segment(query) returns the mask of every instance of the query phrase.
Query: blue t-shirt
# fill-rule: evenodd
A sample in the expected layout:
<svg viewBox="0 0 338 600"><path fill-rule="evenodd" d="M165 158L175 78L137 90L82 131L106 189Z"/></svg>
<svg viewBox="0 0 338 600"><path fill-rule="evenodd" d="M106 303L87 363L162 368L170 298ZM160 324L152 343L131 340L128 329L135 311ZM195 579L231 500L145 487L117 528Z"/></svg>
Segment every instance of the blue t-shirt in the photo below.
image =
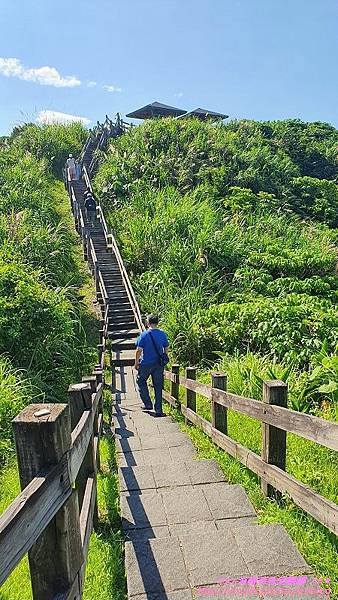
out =
<svg viewBox="0 0 338 600"><path fill-rule="evenodd" d="M154 345L150 337L150 331L153 339L160 355L162 355L164 350L169 344L167 336L163 330L159 329L149 329L141 333L136 342L136 347L143 349L141 361L143 364L147 364L156 363L159 359L159 357L155 350Z"/></svg>

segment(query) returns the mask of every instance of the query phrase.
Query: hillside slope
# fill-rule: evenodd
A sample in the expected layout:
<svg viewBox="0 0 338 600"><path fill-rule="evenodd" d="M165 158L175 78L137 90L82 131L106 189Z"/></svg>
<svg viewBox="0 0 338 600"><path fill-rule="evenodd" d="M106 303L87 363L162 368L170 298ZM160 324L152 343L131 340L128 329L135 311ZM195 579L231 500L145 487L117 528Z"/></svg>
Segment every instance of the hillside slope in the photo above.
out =
<svg viewBox="0 0 338 600"><path fill-rule="evenodd" d="M337 398L337 361L334 357L338 339L337 286L337 230L338 218L337 155L338 131L326 124L291 121L261 123L245 121L216 126L193 119L186 121L165 119L145 123L112 143L96 177L96 188L102 198L130 271L144 311L159 311L170 336L176 358L185 363L209 364L215 361L219 352L241 357L249 351L270 361L272 367L278 362L302 375L302 391L307 399L300 407L308 408L325 400ZM314 376L307 374L318 366Z"/></svg>

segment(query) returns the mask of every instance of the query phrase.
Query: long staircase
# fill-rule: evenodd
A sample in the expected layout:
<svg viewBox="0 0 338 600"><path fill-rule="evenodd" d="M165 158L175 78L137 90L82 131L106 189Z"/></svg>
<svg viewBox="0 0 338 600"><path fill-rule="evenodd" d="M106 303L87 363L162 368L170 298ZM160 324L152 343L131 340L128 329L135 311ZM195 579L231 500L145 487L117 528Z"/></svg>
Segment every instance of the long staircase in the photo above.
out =
<svg viewBox="0 0 338 600"><path fill-rule="evenodd" d="M127 274L113 235L109 232L100 204L97 211L97 220L93 228L85 217L83 191L91 188L90 177L94 166L93 157L103 138L100 130L88 140L83 153L83 179L68 184L76 226L82 237L85 256L95 279L96 289L102 312L100 355L101 364L107 338L112 342L113 390L113 423L119 468L122 525L126 540L126 564L128 595L129 600L193 600L197 598L246 598L269 599L274 596L273 589L286 575L294 586L285 588L279 595L285 598L303 597L299 583L294 582L296 574L311 583L312 579L307 577L311 571L282 525L259 525L256 521L256 514L242 486L229 484L214 460L199 460L189 439L169 417L158 419L151 414L142 412L135 384L133 369L135 340L142 328L141 315ZM270 587L265 585L267 577L273 582ZM111 129L116 135L117 127Z"/></svg>
<svg viewBox="0 0 338 600"><path fill-rule="evenodd" d="M97 217L94 225L88 221L84 204L84 194L86 190L92 191L89 173L93 173L95 165L95 154L97 149L102 149L110 137L116 137L122 134L124 130L122 121L118 118L117 122L112 124L110 128L103 126L101 130L89 136L81 156L82 164L82 178L68 182L77 229L82 236L84 247L84 253L95 278L98 298L101 305L103 325L100 346L105 345L107 339L111 339L111 363L113 368L123 366L133 365L134 360L136 339L142 329L142 322L140 313L132 287L113 235L109 230L100 203L97 201Z"/></svg>

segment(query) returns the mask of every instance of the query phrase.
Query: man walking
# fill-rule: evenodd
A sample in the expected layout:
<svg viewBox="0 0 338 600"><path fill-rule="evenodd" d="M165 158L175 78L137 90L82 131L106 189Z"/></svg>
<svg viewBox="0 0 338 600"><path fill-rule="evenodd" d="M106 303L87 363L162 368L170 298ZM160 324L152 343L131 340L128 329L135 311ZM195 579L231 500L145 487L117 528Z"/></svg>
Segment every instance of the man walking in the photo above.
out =
<svg viewBox="0 0 338 600"><path fill-rule="evenodd" d="M85 194L85 199L84 203L87 215L87 219L91 225L91 227L94 227L96 218L96 203L93 195L89 192Z"/></svg>
<svg viewBox="0 0 338 600"><path fill-rule="evenodd" d="M140 396L146 410L150 410L153 408L147 383L149 376L151 376L155 394L155 412L156 416L163 416L162 407L162 394L164 379L164 366L169 362L168 351L169 342L166 333L158 328L159 319L157 315L150 314L147 319L148 329L139 336L136 342L136 347L135 368L138 372L136 381Z"/></svg>

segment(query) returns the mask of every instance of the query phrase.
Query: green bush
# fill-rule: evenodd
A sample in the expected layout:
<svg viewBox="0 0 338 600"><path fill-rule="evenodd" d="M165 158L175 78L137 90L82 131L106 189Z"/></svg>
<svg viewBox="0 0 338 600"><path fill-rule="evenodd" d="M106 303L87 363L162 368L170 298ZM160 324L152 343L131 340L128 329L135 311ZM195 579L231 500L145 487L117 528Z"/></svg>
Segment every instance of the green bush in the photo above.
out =
<svg viewBox="0 0 338 600"><path fill-rule="evenodd" d="M79 155L87 136L87 131L81 123L72 123L68 125L63 125L55 124L38 126L34 124L28 123L17 129L10 139L13 145L24 151L28 152L37 159L44 161L48 169L55 176L61 178L64 165L69 153L73 153L75 157Z"/></svg>
<svg viewBox="0 0 338 600"><path fill-rule="evenodd" d="M26 405L35 400L39 401L44 398L40 396L37 400L38 395L38 391L34 389L30 382L24 378L22 373L14 369L6 357L0 356L0 467L4 464L10 454L13 450L13 441L11 421L22 409Z"/></svg>
<svg viewBox="0 0 338 600"><path fill-rule="evenodd" d="M334 181L329 181L325 179L318 179L311 177L298 177L293 180L291 185L289 202L291 207L296 211L303 215L308 215L313 218L328 224L333 227L338 227L338 187Z"/></svg>
<svg viewBox="0 0 338 600"><path fill-rule="evenodd" d="M25 265L13 263L0 264L0 353L8 353L12 358L15 364L32 372L38 373L49 388L49 396L57 397L58 393L65 394L68 379L70 374L80 370L82 352L79 341L84 338L80 334L79 316L75 312L67 289L58 288L54 289L45 285L41 272L29 270ZM57 387L52 390L52 384Z"/></svg>
<svg viewBox="0 0 338 600"><path fill-rule="evenodd" d="M237 350L244 354L249 347L251 351L277 359L292 363L302 367L309 363L313 354L320 349L324 339L328 340L329 350L334 351L338 341L338 310L327 300L301 294L290 294L284 297L276 298L255 297L256 298L212 306L198 314L194 321L200 332L201 351L208 354L220 347L231 354Z"/></svg>
<svg viewBox="0 0 338 600"><path fill-rule="evenodd" d="M294 366L311 399L300 398L299 407L310 406L312 395L305 374L311 367L313 358L327 338L330 351L334 352L337 335L337 233L332 228L337 220L337 131L327 124L292 121L258 123L245 120L224 125L204 123L194 119L181 120L162 119L147 122L112 142L106 156L101 156L101 165L94 184L102 199L130 272L143 312L158 310L169 333L175 358L189 364L213 361L218 351L245 354L249 351L271 360Z"/></svg>
<svg viewBox="0 0 338 600"><path fill-rule="evenodd" d="M11 363L0 361L0 384L6 389L12 380L16 395L5 392L0 397L1 429L0 433L1 461L12 449L10 438L10 420L21 408L26 397L28 403L33 394L29 390L52 402L65 400L69 383L80 380L85 365L92 361L83 329L84 309L73 287L81 282L82 276L74 259L74 233L62 220L65 191L61 182L56 182L53 173L60 175L60 170L68 152L79 153L85 136L83 126L42 126L28 125L17 129L0 149L0 354L5 355ZM25 381L18 371L12 369L25 370Z"/></svg>

